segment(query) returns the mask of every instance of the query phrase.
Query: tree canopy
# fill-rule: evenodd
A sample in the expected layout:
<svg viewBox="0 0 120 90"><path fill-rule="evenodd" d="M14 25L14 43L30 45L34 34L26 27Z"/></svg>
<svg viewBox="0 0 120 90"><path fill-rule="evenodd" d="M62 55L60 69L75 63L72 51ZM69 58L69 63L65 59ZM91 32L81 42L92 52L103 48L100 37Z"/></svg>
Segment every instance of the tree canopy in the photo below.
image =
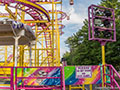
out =
<svg viewBox="0 0 120 90"><path fill-rule="evenodd" d="M63 56L63 57L67 59L68 65L97 65L101 63L102 63L101 46L99 42L95 41L89 41L88 38L88 20L85 19L83 23L84 23L84 24L80 30L79 28L79 31L75 33L64 42L68 45L68 46L70 49L70 51L65 53ZM115 42L109 42L105 45L106 57L106 63L108 64L112 64L116 69L120 69L120 2L117 1L119 0L101 0L101 1L100 5L105 7L112 8L115 10L116 26L116 33L117 41Z"/></svg>

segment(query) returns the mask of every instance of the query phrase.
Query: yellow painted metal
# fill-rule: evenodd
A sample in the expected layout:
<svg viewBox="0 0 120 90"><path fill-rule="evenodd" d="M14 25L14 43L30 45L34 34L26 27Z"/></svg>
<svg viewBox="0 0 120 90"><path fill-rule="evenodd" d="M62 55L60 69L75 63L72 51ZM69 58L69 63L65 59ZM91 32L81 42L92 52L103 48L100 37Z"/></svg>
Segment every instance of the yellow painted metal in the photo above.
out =
<svg viewBox="0 0 120 90"><path fill-rule="evenodd" d="M16 8L15 10L15 16L17 20L17 18L18 10Z"/></svg>
<svg viewBox="0 0 120 90"><path fill-rule="evenodd" d="M13 46L13 65L14 67L15 59L15 46Z"/></svg>
<svg viewBox="0 0 120 90"><path fill-rule="evenodd" d="M92 90L92 84L90 84L90 90Z"/></svg>
<svg viewBox="0 0 120 90"><path fill-rule="evenodd" d="M41 62L43 62L44 56L44 51L42 49L41 54ZM42 35L41 42L42 42L41 47L44 48L43 42L44 44L44 38L43 40L44 36L42 33L41 37ZM39 56L40 56L40 55L39 54ZM47 66L47 65L46 64L46 66Z"/></svg>
<svg viewBox="0 0 120 90"><path fill-rule="evenodd" d="M81 86L82 85L76 86L69 85L69 90L76 89L80 89L85 90L85 85L84 84ZM91 89L90 88L90 90L91 90Z"/></svg>
<svg viewBox="0 0 120 90"><path fill-rule="evenodd" d="M21 56L22 53L21 46L19 46L19 51L20 55L18 60L19 60L18 64L19 62L19 66L21 66L21 62L22 54Z"/></svg>
<svg viewBox="0 0 120 90"><path fill-rule="evenodd" d="M83 83L83 90L85 90L85 85Z"/></svg>
<svg viewBox="0 0 120 90"><path fill-rule="evenodd" d="M105 65L105 47L106 46L102 45L102 65L104 65ZM103 77L103 72L102 74L102 87L105 87L103 79L105 79L105 83L106 81L106 76ZM106 73L106 69L105 66L104 67L104 73Z"/></svg>
<svg viewBox="0 0 120 90"><path fill-rule="evenodd" d="M38 48L36 49L32 48L32 50L53 50L50 48ZM30 50L28 49L23 49L26 50Z"/></svg>
<svg viewBox="0 0 120 90"><path fill-rule="evenodd" d="M5 66L7 63L7 46L5 46Z"/></svg>
<svg viewBox="0 0 120 90"><path fill-rule="evenodd" d="M27 21L28 20L24 21L25 24L30 23L48 23L48 21L46 20L39 20L41 21L37 20L33 20L29 21L31 20Z"/></svg>
<svg viewBox="0 0 120 90"><path fill-rule="evenodd" d="M83 89L84 90L82 86L78 86L80 87L71 87L71 89Z"/></svg>
<svg viewBox="0 0 120 90"><path fill-rule="evenodd" d="M23 10L21 13L21 22L24 23L25 16L25 12ZM21 8L24 10L25 10L25 7Z"/></svg>
<svg viewBox="0 0 120 90"><path fill-rule="evenodd" d="M37 66L39 66L39 50L37 50Z"/></svg>
<svg viewBox="0 0 120 90"><path fill-rule="evenodd" d="M13 12L9 9L7 4L5 4L5 10L9 13L10 17L11 18L15 20L16 20L16 17Z"/></svg>
<svg viewBox="0 0 120 90"><path fill-rule="evenodd" d="M57 6L55 4L55 22L56 30L55 34L56 32L55 36L56 40L55 39L56 43L56 65L59 66L60 66L60 34L59 30L58 21L57 16L58 18L57 8L56 10Z"/></svg>
<svg viewBox="0 0 120 90"><path fill-rule="evenodd" d="M20 45L22 46L19 46L19 53L20 51L19 58L19 66L23 66L24 56L24 46Z"/></svg>
<svg viewBox="0 0 120 90"><path fill-rule="evenodd" d="M5 86L10 87L10 84L0 84L0 86L4 86L5 88Z"/></svg>
<svg viewBox="0 0 120 90"><path fill-rule="evenodd" d="M71 85L69 85L69 90L72 90Z"/></svg>
<svg viewBox="0 0 120 90"><path fill-rule="evenodd" d="M5 17L9 18L9 16L5 15L1 16L0 17L0 18Z"/></svg>
<svg viewBox="0 0 120 90"><path fill-rule="evenodd" d="M36 51L37 47L37 40L36 38L35 47L35 66L37 66L37 49ZM38 27L36 23L35 28L35 34L37 37L37 31Z"/></svg>
<svg viewBox="0 0 120 90"><path fill-rule="evenodd" d="M52 4L52 2L37 2L37 4ZM54 4L62 4L62 2L54 2Z"/></svg>
<svg viewBox="0 0 120 90"><path fill-rule="evenodd" d="M51 65L54 66L54 0L52 0L52 60Z"/></svg>

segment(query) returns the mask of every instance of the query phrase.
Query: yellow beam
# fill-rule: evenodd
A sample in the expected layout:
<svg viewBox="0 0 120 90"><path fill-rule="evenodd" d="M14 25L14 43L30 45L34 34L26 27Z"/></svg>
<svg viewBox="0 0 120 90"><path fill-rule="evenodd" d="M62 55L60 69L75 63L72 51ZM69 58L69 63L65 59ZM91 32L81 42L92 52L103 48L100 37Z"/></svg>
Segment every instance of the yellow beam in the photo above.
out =
<svg viewBox="0 0 120 90"><path fill-rule="evenodd" d="M71 90L71 85L69 85L69 90Z"/></svg>
<svg viewBox="0 0 120 90"><path fill-rule="evenodd" d="M5 46L5 66L7 63L7 46Z"/></svg>
<svg viewBox="0 0 120 90"><path fill-rule="evenodd" d="M92 84L90 84L90 90L92 90Z"/></svg>
<svg viewBox="0 0 120 90"><path fill-rule="evenodd" d="M83 83L83 90L85 90L85 85Z"/></svg>
<svg viewBox="0 0 120 90"><path fill-rule="evenodd" d="M38 21L40 20L34 21L36 20L26 21L28 20L24 21L25 24L30 23L48 23L48 21L46 20L42 20Z"/></svg>
<svg viewBox="0 0 120 90"><path fill-rule="evenodd" d="M9 13L11 18L15 20L16 20L17 17L15 16L13 12L9 9L7 4L5 4L5 10Z"/></svg>
<svg viewBox="0 0 120 90"><path fill-rule="evenodd" d="M10 86L10 84L0 84L0 86Z"/></svg>
<svg viewBox="0 0 120 90"><path fill-rule="evenodd" d="M37 52L37 66L39 66L39 49Z"/></svg>
<svg viewBox="0 0 120 90"><path fill-rule="evenodd" d="M52 61L51 65L54 66L54 0L52 0Z"/></svg>
<svg viewBox="0 0 120 90"><path fill-rule="evenodd" d="M37 2L37 4L52 4L52 2ZM62 2L54 2L54 4L62 4Z"/></svg>
<svg viewBox="0 0 120 90"><path fill-rule="evenodd" d="M4 17L8 17L9 19L9 16L2 16L1 14L0 18Z"/></svg>
<svg viewBox="0 0 120 90"><path fill-rule="evenodd" d="M102 65L104 65L105 65L105 46L103 44L102 46ZM106 87L104 85L104 78L106 83L106 77L107 76L103 77L103 72L102 74L102 87ZM105 66L104 67L104 73L106 73L106 71Z"/></svg>
<svg viewBox="0 0 120 90"><path fill-rule="evenodd" d="M50 48L35 48L37 49L32 48L32 50L53 50ZM26 50L30 50L28 49L23 49Z"/></svg>
<svg viewBox="0 0 120 90"><path fill-rule="evenodd" d="M58 21L58 17L57 19L58 15L58 12L55 12L55 26L56 28L55 29L57 30L53 30L57 32L56 33L55 38L58 40L55 40L56 44L56 65L59 66L60 66L60 35ZM57 6L55 4L55 11L57 10Z"/></svg>
<svg viewBox="0 0 120 90"><path fill-rule="evenodd" d="M71 89L79 89L84 88L82 86L80 87L71 87Z"/></svg>
<svg viewBox="0 0 120 90"><path fill-rule="evenodd" d="M37 40L36 38L35 47L35 66L37 66L37 50L36 52L37 46ZM35 36L37 36L37 31L38 27L36 23L35 28Z"/></svg>

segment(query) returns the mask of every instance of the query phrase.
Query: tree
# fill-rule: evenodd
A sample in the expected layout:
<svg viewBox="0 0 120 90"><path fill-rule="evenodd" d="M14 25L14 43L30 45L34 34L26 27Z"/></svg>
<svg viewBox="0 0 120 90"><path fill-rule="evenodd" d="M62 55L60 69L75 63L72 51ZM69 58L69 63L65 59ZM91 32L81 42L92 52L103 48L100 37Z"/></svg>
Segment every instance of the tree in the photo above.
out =
<svg viewBox="0 0 120 90"><path fill-rule="evenodd" d="M70 49L70 52L66 52L63 56L67 60L68 64L72 65L76 64L74 65L87 65L91 64L91 65L95 64L93 65L99 65L97 64L102 63L101 60L102 62L101 53L101 47L99 42L95 41L89 41L88 38L88 21L86 20L82 23L84 23L83 27L77 32L67 39L65 43L67 44ZM101 0L100 6L101 4L102 6L115 9L116 26L116 29L117 41L113 43L108 42L105 47L106 47L106 63L111 64L117 69L119 69L120 67L120 28L119 30L120 26L120 3L116 0Z"/></svg>

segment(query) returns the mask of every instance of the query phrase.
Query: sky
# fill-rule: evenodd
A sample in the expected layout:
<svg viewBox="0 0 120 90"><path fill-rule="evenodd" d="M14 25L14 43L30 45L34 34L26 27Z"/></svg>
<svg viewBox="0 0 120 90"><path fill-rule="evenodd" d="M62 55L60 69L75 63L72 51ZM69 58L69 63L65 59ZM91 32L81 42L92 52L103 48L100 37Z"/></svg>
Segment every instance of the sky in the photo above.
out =
<svg viewBox="0 0 120 90"><path fill-rule="evenodd" d="M64 26L65 24L65 28L63 30L64 34L60 37L60 46L61 46L60 50L61 58L65 52L68 51L69 51L69 49L65 43L65 40L67 40L67 38L73 35L73 33L77 32L83 25L83 21L86 19L88 19L88 7L92 4L96 4L96 5L100 3L101 0L74 0L74 5L69 5L69 0L62 0L63 2L63 6L62 4L63 8L62 6L63 11L69 15L70 15L70 20L64 19L63 22Z"/></svg>

